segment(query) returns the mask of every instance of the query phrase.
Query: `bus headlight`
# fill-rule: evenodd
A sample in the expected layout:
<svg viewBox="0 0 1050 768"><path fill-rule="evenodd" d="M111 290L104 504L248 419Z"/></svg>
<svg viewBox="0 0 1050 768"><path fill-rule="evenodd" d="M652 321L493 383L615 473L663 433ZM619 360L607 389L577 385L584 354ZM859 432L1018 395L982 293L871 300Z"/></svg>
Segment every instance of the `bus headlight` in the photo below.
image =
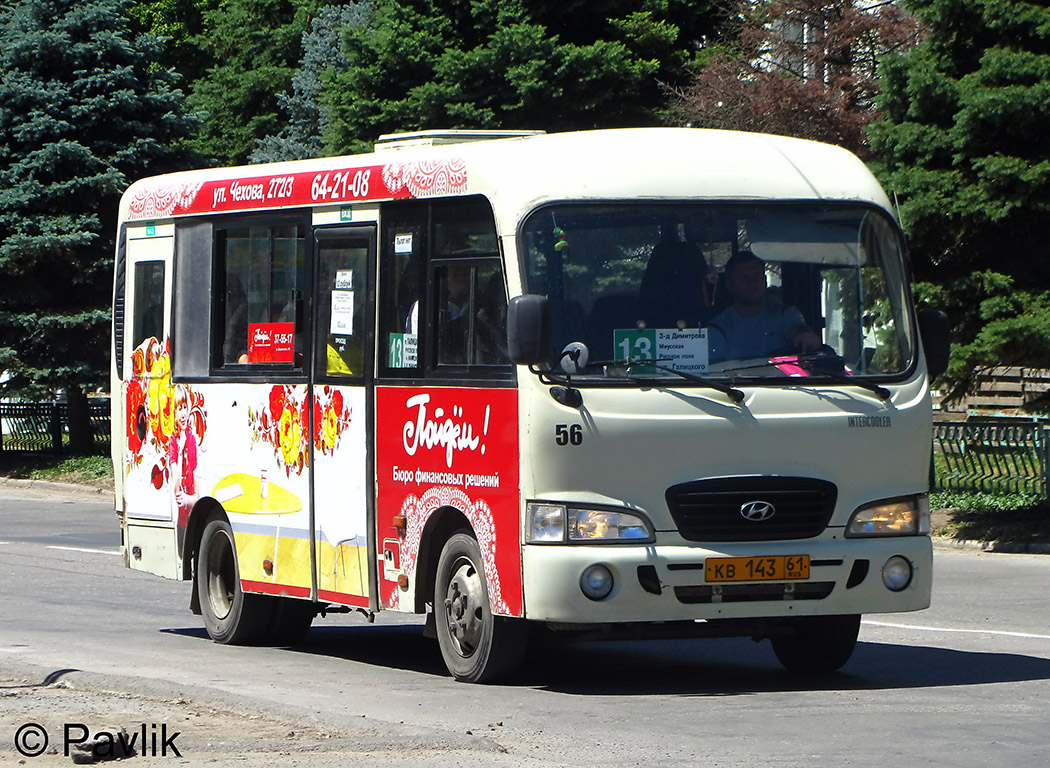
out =
<svg viewBox="0 0 1050 768"><path fill-rule="evenodd" d="M652 541L654 537L650 524L641 514L612 509L571 507L566 505L537 502L529 502L526 511L526 542L531 543L596 543L626 541L637 543Z"/></svg>
<svg viewBox="0 0 1050 768"><path fill-rule="evenodd" d="M920 495L884 500L863 506L854 512L846 526L845 533L846 537L869 537L926 535L930 533L930 510L928 496Z"/></svg>
<svg viewBox="0 0 1050 768"><path fill-rule="evenodd" d="M528 503L527 508L526 533L526 543L562 543L565 539L565 530L566 508L561 505L538 503Z"/></svg>

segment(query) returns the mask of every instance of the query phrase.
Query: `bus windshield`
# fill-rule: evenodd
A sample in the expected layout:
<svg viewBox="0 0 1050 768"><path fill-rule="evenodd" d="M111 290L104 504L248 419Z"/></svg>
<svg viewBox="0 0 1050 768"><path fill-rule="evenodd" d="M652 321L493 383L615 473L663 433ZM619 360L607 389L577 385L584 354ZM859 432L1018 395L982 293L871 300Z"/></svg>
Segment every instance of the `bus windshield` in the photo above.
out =
<svg viewBox="0 0 1050 768"><path fill-rule="evenodd" d="M539 208L526 219L520 235L527 292L547 296L552 328L551 368L571 372L575 380L672 376L687 384L682 374L738 380L782 379L787 376L880 378L901 375L911 367L915 350L899 230L881 209L851 203L660 203L563 203Z"/></svg>

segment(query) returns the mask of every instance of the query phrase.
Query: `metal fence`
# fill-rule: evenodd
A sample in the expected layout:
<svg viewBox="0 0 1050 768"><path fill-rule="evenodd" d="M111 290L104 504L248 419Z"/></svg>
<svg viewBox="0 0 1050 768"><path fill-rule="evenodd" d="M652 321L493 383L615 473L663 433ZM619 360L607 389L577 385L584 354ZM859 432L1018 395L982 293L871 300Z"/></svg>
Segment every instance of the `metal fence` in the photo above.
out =
<svg viewBox="0 0 1050 768"><path fill-rule="evenodd" d="M68 449L68 409L65 403L39 402L35 403L0 403L0 451L13 452L32 452L65 453ZM89 404L88 408L92 431L93 447L96 452L103 455L108 453L110 444L110 407L107 403Z"/></svg>
<svg viewBox="0 0 1050 768"><path fill-rule="evenodd" d="M933 490L1000 493L1025 492L1048 498L1048 466L1050 462L1050 429L1037 421L1024 423L968 421L934 424L934 467Z"/></svg>

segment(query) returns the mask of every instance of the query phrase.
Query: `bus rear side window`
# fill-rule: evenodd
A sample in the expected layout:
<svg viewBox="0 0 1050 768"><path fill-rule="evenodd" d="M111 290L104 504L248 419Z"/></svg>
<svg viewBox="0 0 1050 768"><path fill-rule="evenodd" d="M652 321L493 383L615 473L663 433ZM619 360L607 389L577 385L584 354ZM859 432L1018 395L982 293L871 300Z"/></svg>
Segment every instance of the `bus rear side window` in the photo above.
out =
<svg viewBox="0 0 1050 768"><path fill-rule="evenodd" d="M219 332L220 366L270 364L295 368L302 368L303 324L306 248L304 229L301 225L292 224L283 226L256 225L228 228L220 233L220 267L224 288L221 294L224 303L216 315L221 325Z"/></svg>
<svg viewBox="0 0 1050 768"><path fill-rule="evenodd" d="M165 268L164 263L159 261L137 262L134 267L134 292L132 338L132 349L136 348L143 342L152 337L161 342L164 338L164 319L163 315Z"/></svg>

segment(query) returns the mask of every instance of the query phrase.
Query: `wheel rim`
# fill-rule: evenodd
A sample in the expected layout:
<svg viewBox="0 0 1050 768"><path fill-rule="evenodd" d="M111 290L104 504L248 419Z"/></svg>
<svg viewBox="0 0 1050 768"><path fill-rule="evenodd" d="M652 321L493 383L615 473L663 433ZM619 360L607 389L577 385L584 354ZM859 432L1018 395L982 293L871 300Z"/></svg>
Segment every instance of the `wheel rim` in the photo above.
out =
<svg viewBox="0 0 1050 768"><path fill-rule="evenodd" d="M468 558L461 557L453 564L444 603L449 638L452 645L461 656L468 657L474 653L481 643L484 624L485 595L483 582L480 572Z"/></svg>
<svg viewBox="0 0 1050 768"><path fill-rule="evenodd" d="M212 539L208 549L206 581L209 607L216 619L222 620L227 617L232 609L235 595L236 581L235 559L231 539L223 532L219 532Z"/></svg>

